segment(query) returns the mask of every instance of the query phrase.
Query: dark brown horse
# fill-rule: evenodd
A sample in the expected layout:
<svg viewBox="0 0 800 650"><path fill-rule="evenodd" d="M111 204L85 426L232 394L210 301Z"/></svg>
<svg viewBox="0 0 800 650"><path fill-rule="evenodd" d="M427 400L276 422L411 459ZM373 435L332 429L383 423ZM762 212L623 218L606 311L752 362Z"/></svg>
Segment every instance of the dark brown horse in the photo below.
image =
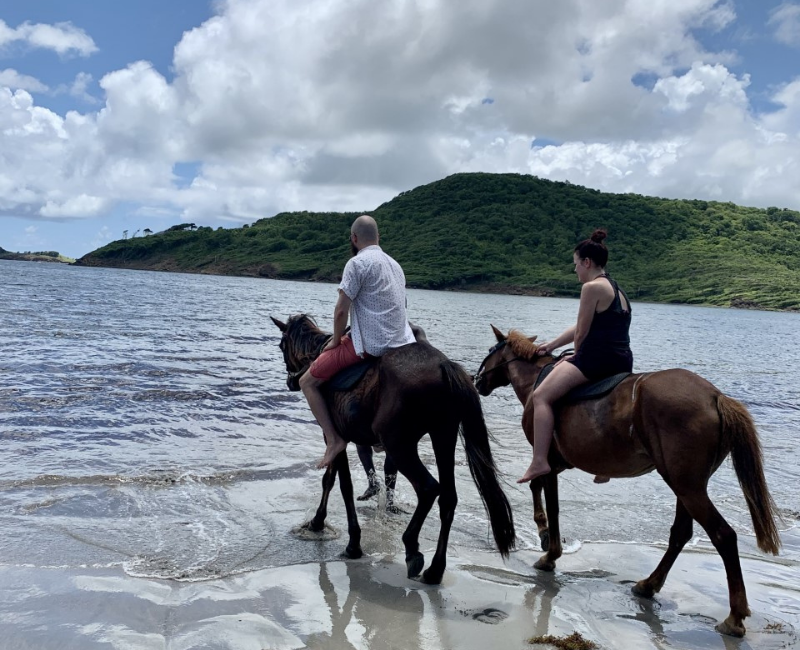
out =
<svg viewBox="0 0 800 650"><path fill-rule="evenodd" d="M753 421L745 407L694 373L679 368L627 376L611 393L596 399L574 402L562 401L556 411L556 432L548 460L553 471L542 477L548 522L536 521L540 528L549 524L548 552L534 565L540 570L552 571L562 552L558 516L557 474L564 469L575 468L611 478L634 477L656 470L677 496L676 512L666 553L653 573L633 586L634 594L650 598L662 588L668 573L682 548L692 537L693 519L703 527L724 562L729 589L730 615L716 627L721 633L744 636L744 618L750 615L737 547L737 535L708 498L707 485L711 476L729 454L749 508L759 549L777 555L780 546L775 507L764 479L761 445ZM507 337L492 326L497 340L474 380L481 395L488 395L496 388L510 384L524 407L522 425L529 442L533 441L533 406L529 398L536 379L543 367L555 361L552 355L537 356L535 341L513 330ZM530 486L536 497L537 485Z"/></svg>
<svg viewBox="0 0 800 650"><path fill-rule="evenodd" d="M438 495L441 525L436 552L422 579L429 584L440 584L446 565L447 544L457 502L454 470L456 442L461 432L471 473L488 513L496 545L505 558L516 543L511 508L498 482L479 397L470 377L463 369L424 340L389 351L374 364L355 388L346 392L326 392L326 399L336 428L345 440L362 445L382 444L400 472L410 481L419 502L403 536L408 578L420 575L424 562L418 540L420 530ZM290 317L286 323L272 319L283 334L280 341L291 389L295 384L294 379L308 368L330 336L320 330L307 315ZM347 456L342 451L323 477L323 500L312 524L321 527L326 513L327 499L338 471L347 513L350 540L345 552L350 557L361 557L360 535ZM427 432L430 436L438 470L438 483L419 459L417 444Z"/></svg>

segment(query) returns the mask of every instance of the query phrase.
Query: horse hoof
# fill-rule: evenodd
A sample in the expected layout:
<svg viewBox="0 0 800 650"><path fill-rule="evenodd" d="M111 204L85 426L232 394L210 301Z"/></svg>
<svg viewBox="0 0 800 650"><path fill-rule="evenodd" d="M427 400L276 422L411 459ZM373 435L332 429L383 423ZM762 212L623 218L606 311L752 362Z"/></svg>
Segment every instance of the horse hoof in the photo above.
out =
<svg viewBox="0 0 800 650"><path fill-rule="evenodd" d="M324 520L320 522L316 522L313 518L302 527L306 528L313 532L319 532L323 531L325 527L324 524Z"/></svg>
<svg viewBox="0 0 800 650"><path fill-rule="evenodd" d="M420 575L421 572L424 565L424 557L421 553L417 553L406 558L407 569L407 576L409 579Z"/></svg>
<svg viewBox="0 0 800 650"><path fill-rule="evenodd" d="M715 626L716 631L722 634L739 638L744 637L746 630L743 624L736 624L731 615L723 621Z"/></svg>
<svg viewBox="0 0 800 650"><path fill-rule="evenodd" d="M376 484L370 484L370 486L366 489L364 493L356 498L359 501L365 501L370 499L380 493L380 487Z"/></svg>
<svg viewBox="0 0 800 650"><path fill-rule="evenodd" d="M349 559L358 559L363 556L363 552L360 546L352 547L348 546L342 554L344 558L345 557Z"/></svg>
<svg viewBox="0 0 800 650"><path fill-rule="evenodd" d="M422 582L426 584L433 585L437 585L441 583L443 576L443 570L435 572L430 568L423 572L422 577Z"/></svg>
<svg viewBox="0 0 800 650"><path fill-rule="evenodd" d="M633 585L631 588L632 593L637 596L650 599L653 598L655 591L652 587L643 580Z"/></svg>
<svg viewBox="0 0 800 650"><path fill-rule="evenodd" d="M555 568L555 562L549 561L547 558L547 554L541 558L534 564L534 568L543 571L549 572L553 572Z"/></svg>
<svg viewBox="0 0 800 650"><path fill-rule="evenodd" d="M387 504L385 509L386 513L394 515L409 514L408 512L393 504Z"/></svg>
<svg viewBox="0 0 800 650"><path fill-rule="evenodd" d="M546 530L539 533L541 549L543 551L547 551L549 548L549 531Z"/></svg>

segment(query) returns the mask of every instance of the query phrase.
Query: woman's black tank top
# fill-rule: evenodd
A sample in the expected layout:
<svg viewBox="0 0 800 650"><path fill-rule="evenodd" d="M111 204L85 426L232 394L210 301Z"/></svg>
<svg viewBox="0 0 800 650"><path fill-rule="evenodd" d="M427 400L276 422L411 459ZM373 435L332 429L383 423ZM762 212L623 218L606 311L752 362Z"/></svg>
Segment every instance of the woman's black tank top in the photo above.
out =
<svg viewBox="0 0 800 650"><path fill-rule="evenodd" d="M595 313L588 333L580 349L609 349L617 351L629 350L630 346L629 329L631 321L631 305L625 292L620 289L615 281L605 274L598 277L605 277L610 283L614 291L614 299L609 307L602 312ZM628 309L623 310L620 298L620 292L625 298Z"/></svg>

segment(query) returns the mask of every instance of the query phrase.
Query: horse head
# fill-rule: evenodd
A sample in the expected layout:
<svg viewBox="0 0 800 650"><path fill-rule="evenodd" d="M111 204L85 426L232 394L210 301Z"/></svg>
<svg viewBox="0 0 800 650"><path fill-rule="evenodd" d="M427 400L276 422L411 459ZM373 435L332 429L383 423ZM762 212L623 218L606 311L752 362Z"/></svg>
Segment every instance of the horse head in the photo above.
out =
<svg viewBox="0 0 800 650"><path fill-rule="evenodd" d="M281 330L282 334L279 346L281 350L288 375L287 380L287 385L290 391L300 391L299 380L320 353L329 336L320 330L311 317L305 314L301 314L290 317L285 323L271 316L270 317L274 324Z"/></svg>
<svg viewBox="0 0 800 650"><path fill-rule="evenodd" d="M474 383L480 395L487 396L497 388L509 385L511 381L508 365L516 361L536 361L537 355L537 347L534 343L537 337L528 337L516 330L512 330L506 336L492 324L492 328L497 341L481 364L477 373L474 377Z"/></svg>

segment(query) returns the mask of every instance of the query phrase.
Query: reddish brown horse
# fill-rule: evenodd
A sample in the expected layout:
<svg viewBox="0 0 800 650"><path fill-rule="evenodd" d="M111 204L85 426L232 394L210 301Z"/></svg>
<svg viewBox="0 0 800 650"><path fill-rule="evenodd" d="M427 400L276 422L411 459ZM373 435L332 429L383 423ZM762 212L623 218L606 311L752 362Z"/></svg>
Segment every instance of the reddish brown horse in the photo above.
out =
<svg viewBox="0 0 800 650"><path fill-rule="evenodd" d="M327 403L337 430L345 440L362 445L382 444L400 472L409 480L417 495L418 505L403 536L408 578L419 575L424 564L418 541L420 529L438 496L441 524L436 553L421 579L430 584L440 584L446 565L447 544L457 502L454 467L454 457L459 431L462 435L469 468L487 511L498 550L505 558L516 543L511 508L498 482L478 393L465 370L423 340L388 351L371 367L358 385L350 391L325 391ZM280 344L288 374L289 389L297 389L296 378L306 370L330 338L307 315L297 315L284 322L271 318L282 333ZM326 513L327 499L338 471L347 513L350 539L346 551L349 557L361 557L360 536L347 457L343 450L323 477L323 500L312 524L321 528ZM438 481L434 479L420 459L417 450L418 441L427 433L430 437L438 471Z"/></svg>
<svg viewBox="0 0 800 650"><path fill-rule="evenodd" d="M737 535L708 498L707 485L711 476L729 454L749 508L759 549L777 555L780 546L775 507L767 488L763 472L762 453L757 431L746 408L694 373L679 368L628 376L610 393L600 398L575 402L563 401L556 410L557 429L548 460L553 471L542 477L549 528L548 551L534 566L551 572L562 553L558 516L557 473L572 467L611 478L634 477L656 470L677 496L676 512L666 553L653 573L633 586L634 594L650 598L662 588L668 573L682 548L692 537L693 519L703 527L724 562L729 589L730 615L716 627L722 633L743 637L745 630L743 619L750 615L737 547ZM530 443L533 439L533 406L529 396L539 373L556 359L551 355L537 356L535 341L513 330L507 337L492 326L497 340L474 380L481 395L488 395L496 388L510 384L524 407L522 426Z"/></svg>

